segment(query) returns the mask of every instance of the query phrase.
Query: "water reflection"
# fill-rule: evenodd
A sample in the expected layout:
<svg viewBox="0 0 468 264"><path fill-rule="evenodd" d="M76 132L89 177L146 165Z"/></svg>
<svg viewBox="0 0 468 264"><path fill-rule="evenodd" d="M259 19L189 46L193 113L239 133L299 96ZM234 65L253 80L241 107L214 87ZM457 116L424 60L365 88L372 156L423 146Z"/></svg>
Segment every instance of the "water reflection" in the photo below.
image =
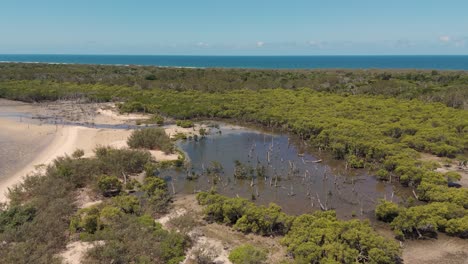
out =
<svg viewBox="0 0 468 264"><path fill-rule="evenodd" d="M349 217L353 214L359 217L369 215L375 207L375 203L379 198L392 197L393 188L391 184L378 181L373 177L368 175L366 170L346 170L343 163L328 158L324 155L318 156L304 152L305 146L284 134L270 134L247 129L232 129L225 127L220 129L221 133L213 133L205 138L197 141L192 140L180 142L179 147L189 156L191 167L188 172L184 170L171 170L163 171L161 175L172 179L172 183L177 193L191 193L208 190L214 187L222 194L234 197L238 196L254 200L260 204L277 203L288 213L297 214L323 209L335 209L340 217ZM222 169L213 173L218 163ZM198 178L194 180L187 180L187 178ZM399 198L394 196L395 202Z"/></svg>

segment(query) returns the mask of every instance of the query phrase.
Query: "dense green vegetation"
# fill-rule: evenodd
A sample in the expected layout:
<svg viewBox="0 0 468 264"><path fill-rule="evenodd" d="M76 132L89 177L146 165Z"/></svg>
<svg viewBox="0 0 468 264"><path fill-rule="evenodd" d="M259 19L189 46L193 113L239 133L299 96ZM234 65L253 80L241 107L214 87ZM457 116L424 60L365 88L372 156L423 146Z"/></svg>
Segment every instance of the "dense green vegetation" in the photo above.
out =
<svg viewBox="0 0 468 264"><path fill-rule="evenodd" d="M409 207L409 208L400 207L393 203L386 201L381 201L376 210L376 214L378 218L386 222L391 222L392 227L396 233L398 238L432 238L437 237L437 231L447 232L450 235L457 236L464 238L468 238L468 226L466 221L468 217L468 210L457 204L444 202L445 203L436 202L426 205Z"/></svg>
<svg viewBox="0 0 468 264"><path fill-rule="evenodd" d="M229 255L229 260L234 264L261 264L266 263L267 255L267 253L263 250L257 248L249 244L245 244L237 247L232 250Z"/></svg>
<svg viewBox="0 0 468 264"><path fill-rule="evenodd" d="M151 113L167 115L180 119L199 118L227 118L282 128L296 134L317 148L330 151L335 158L347 160L348 167L367 167L379 170L377 174L381 180L399 180L402 185L415 187L420 200L431 202L448 202L468 208L468 188L448 188L447 181L454 176L435 172L433 163L419 160L419 153L423 152L452 158L466 159L468 148L468 112L447 107L441 104L418 101L359 95L343 95L319 92L306 88L290 90L283 89L243 90L231 90L214 93L193 90L187 91L177 91L166 89L152 89L144 90L133 87L117 86L107 86L100 84L87 84L61 83L45 81L11 81L0 84L0 96L22 100L55 99L77 95L84 96L94 100L125 100L123 105L138 106L134 111L144 110Z"/></svg>
<svg viewBox="0 0 468 264"><path fill-rule="evenodd" d="M123 101L119 108L125 112L147 112L159 117L165 115L181 120L180 125L190 124L192 118L224 118L284 129L298 135L310 144L320 149L329 151L335 158L345 160L349 168L359 168L364 167L374 169L379 179L393 181L398 180L401 184L415 189L415 195L427 204L406 208L385 204L377 209L377 218L391 223L399 237L414 237L426 229L431 233L435 230L464 237L468 229L464 221L468 207L468 188L448 188L448 182L458 179L458 175L438 173L433 163L421 161L419 153L427 153L441 157L456 158L462 162L467 159L468 147L468 112L457 108L466 108L468 95L468 74L464 72L406 71L295 71L196 69L173 69L149 67L136 67L61 65L0 64L0 97L31 101L84 98L95 101ZM290 227L287 217L279 222L282 227L277 230L267 226L272 223L255 222L255 212L248 213L241 222L237 214L224 215L224 209L213 208L210 218L214 221L222 221L235 225L238 230L263 234L285 234ZM260 209L265 213L281 215L274 206ZM122 167L111 173L120 177ZM236 201L231 207L237 208L244 201ZM429 228L418 219L427 219ZM239 166L239 176L245 175Z"/></svg>
<svg viewBox="0 0 468 264"><path fill-rule="evenodd" d="M236 230L247 233L253 233L263 235L283 235L287 233L291 226L294 217L285 214L278 205L271 203L268 207L262 206L257 206L253 203L243 198L231 198L211 193L202 192L197 195L197 199L200 204L205 206L204 211L207 220L224 223L232 225Z"/></svg>
<svg viewBox="0 0 468 264"><path fill-rule="evenodd" d="M197 199L204 208L206 220L220 222L230 225L235 229L245 233L254 233L264 235L280 235L284 236L282 243L287 246L296 263L400 263L400 250L399 245L392 241L387 240L376 233L367 222L357 220L345 221L338 220L334 211L318 212L311 214L305 214L297 217L289 216L282 212L280 207L272 203L268 207L258 206L242 198L229 198L213 193L202 192L197 195ZM242 259L250 249L243 247L235 252L236 259ZM241 263L251 263L249 262L237 262Z"/></svg>
<svg viewBox="0 0 468 264"><path fill-rule="evenodd" d="M164 129L160 128L143 128L145 129L136 130L131 134L127 141L128 146L132 148L143 148L153 150L160 150L166 153L171 153L175 150L172 142L169 136L165 133Z"/></svg>
<svg viewBox="0 0 468 264"><path fill-rule="evenodd" d="M433 102L441 102L451 107L466 108L468 100L468 73L461 71L428 71L406 70L266 70L244 69L203 69L161 68L149 66L71 65L30 64L0 63L0 82L16 80L22 80L51 81L59 83L74 83L82 85L93 84L128 86L138 90L148 90L159 88L180 91L196 90L207 92L218 92L230 90L245 89L256 90L268 88L275 88L294 89L302 87L307 87L318 91L354 95L381 95L388 97L407 99L417 99ZM41 99L38 95L37 100Z"/></svg>
<svg viewBox="0 0 468 264"><path fill-rule="evenodd" d="M283 241L295 258L298 263L397 263L401 262L399 245L376 234L367 222L357 220L343 221L337 220L334 210L326 212L316 212L313 214L307 214L299 216L294 220L291 230L285 237Z"/></svg>
<svg viewBox="0 0 468 264"><path fill-rule="evenodd" d="M177 120L176 123L176 125L184 128L190 128L194 126L194 123L192 121L188 120Z"/></svg>
<svg viewBox="0 0 468 264"><path fill-rule="evenodd" d="M70 222L70 229L72 233L79 233L81 240L89 241L106 241L88 252L87 263L105 263L109 262L126 263L136 262L141 263L179 263L184 257L185 249L188 245L188 239L181 234L163 229L161 225L155 222L152 214L165 208L170 199L166 184L162 179L155 177L148 177L140 189L146 193L140 197L123 194L112 198L104 203L87 208L81 209L73 216Z"/></svg>
<svg viewBox="0 0 468 264"><path fill-rule="evenodd" d="M76 239L87 241L104 241L88 253L86 261L90 263L101 263L105 262L124 263L136 262L141 263L179 263L189 242L184 235L164 230L154 222L154 216L166 210L170 199L165 181L156 177L147 177L141 185L128 189L121 182L132 181L127 177L133 173L141 172L151 160L147 152L131 150L120 150L100 147L96 151L96 156L91 158L71 157L66 156L57 159L40 174L29 176L20 184L9 191L10 203L0 208L0 258L2 263L60 263L59 252L65 249L67 243ZM78 193L84 190L94 191L94 195L105 194L104 202L98 205L78 210L76 201Z"/></svg>

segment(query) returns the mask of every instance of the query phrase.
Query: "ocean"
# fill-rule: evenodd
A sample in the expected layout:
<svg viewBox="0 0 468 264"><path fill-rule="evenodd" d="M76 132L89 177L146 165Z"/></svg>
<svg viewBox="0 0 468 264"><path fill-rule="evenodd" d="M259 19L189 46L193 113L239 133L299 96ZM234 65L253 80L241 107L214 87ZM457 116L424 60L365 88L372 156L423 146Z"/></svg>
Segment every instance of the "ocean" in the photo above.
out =
<svg viewBox="0 0 468 264"><path fill-rule="evenodd" d="M468 55L438 56L427 55L409 56L291 56L183 56L161 55L24 55L0 54L0 62L32 62L55 63L80 64L100 64L123 65L149 65L167 67L223 68L244 68L267 69L375 69L425 69L448 70L468 70Z"/></svg>

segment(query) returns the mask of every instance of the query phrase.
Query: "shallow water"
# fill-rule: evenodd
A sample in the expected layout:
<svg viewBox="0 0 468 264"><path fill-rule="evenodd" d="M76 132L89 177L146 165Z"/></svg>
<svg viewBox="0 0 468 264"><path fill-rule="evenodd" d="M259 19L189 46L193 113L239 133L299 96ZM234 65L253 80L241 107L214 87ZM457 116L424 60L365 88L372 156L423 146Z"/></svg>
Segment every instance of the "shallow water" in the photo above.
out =
<svg viewBox="0 0 468 264"><path fill-rule="evenodd" d="M102 129L138 129L146 127L155 127L159 125L144 125L122 124L105 124L90 122L84 122L70 121L64 118L60 118L48 116L40 116L36 114L17 112L0 112L0 118L6 118L20 122L27 122L27 123L40 125L45 124L49 125L72 126L78 126L91 128Z"/></svg>
<svg viewBox="0 0 468 264"><path fill-rule="evenodd" d="M0 183L6 180L10 176L33 160L51 141L53 137L52 134L43 133L45 134L35 133L32 134L26 130L13 134L8 131L1 129L0 132Z"/></svg>
<svg viewBox="0 0 468 264"><path fill-rule="evenodd" d="M213 129L212 133L205 138L197 141L191 140L178 142L179 147L186 153L191 165L191 170L200 177L195 180L187 180L187 170L165 170L160 174L170 181L170 188L179 194L188 194L215 188L222 194L234 197L238 196L250 199L254 198L258 204L278 203L289 214L299 214L322 209L335 209L341 218L357 217L366 218L372 216L376 202L380 197L400 201L399 196L405 192L391 184L378 181L365 170L346 170L344 162L334 160L325 153L318 153L293 136L285 134L261 131L221 124L221 129ZM43 124L72 125L96 128L119 129L134 129L143 127L129 124L104 124L69 121L63 118L40 116L30 111L17 111L9 109L0 112L0 118L6 118L28 123ZM246 171L246 176L250 179L238 179L233 176L236 169L235 161L239 161ZM207 171L215 161L222 166L222 172L207 175ZM6 168L6 164L13 163L0 153L0 167ZM0 147L6 149L8 144L12 146L4 134L0 139ZM19 155L15 160L24 159L25 155ZM264 166L264 175L258 174ZM0 175L7 173L0 168ZM324 160L318 164L312 161Z"/></svg>
<svg viewBox="0 0 468 264"><path fill-rule="evenodd" d="M257 203L264 204L274 202L282 206L285 211L291 214L299 214L312 211L319 210L323 207L327 209L335 209L340 217L347 218L354 214L358 217L367 217L371 215L377 199L386 197L390 198L394 189L393 185L378 181L365 170L345 170L344 163L327 158L325 154L318 156L304 152L307 148L285 134L272 134L246 129L236 129L222 128L220 134L215 131L204 139L197 141L191 140L180 142L179 147L188 154L194 173L201 175L195 180L187 180L187 171L175 170L162 171L161 175L172 181L173 187L177 193L191 193L208 190L214 186L221 194L233 197L238 196L250 199L254 196ZM236 169L235 163L236 159L247 168L252 168L253 172L247 174L253 178L240 180L233 176ZM216 162L222 165L222 172L207 175L207 171L211 166L212 162ZM265 176L258 176L257 169L265 166ZM320 163L313 163L320 159L324 160ZM395 194L394 201L399 200Z"/></svg>

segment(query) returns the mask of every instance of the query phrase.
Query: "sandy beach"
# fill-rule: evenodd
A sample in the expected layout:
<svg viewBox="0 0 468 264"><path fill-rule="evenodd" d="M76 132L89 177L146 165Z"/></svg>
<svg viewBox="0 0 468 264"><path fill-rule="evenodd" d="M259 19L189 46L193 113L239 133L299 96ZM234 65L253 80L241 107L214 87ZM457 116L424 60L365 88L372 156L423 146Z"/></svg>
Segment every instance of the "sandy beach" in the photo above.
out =
<svg viewBox="0 0 468 264"><path fill-rule="evenodd" d="M55 126L45 125L40 126L36 125L29 125L29 128L23 131L17 131L17 137L21 138L23 133L28 133L36 134L38 130L55 130L54 132L50 132L48 142L40 151L37 151L34 158L15 172L4 178L0 183L0 201L6 201L5 194L10 187L22 181L23 177L36 171L38 165L45 165L49 164L58 157L66 155L70 155L77 149L81 149L85 151L85 156L89 156L93 154L93 150L99 145L112 145L113 143L126 140L131 131L125 130L113 130L97 129L74 126L66 126L55 128ZM5 120L1 120L2 128L8 130L19 125L15 122L5 122Z"/></svg>
<svg viewBox="0 0 468 264"><path fill-rule="evenodd" d="M21 182L24 177L38 171L42 165L48 165L58 157L71 154L77 149L83 149L86 157L92 156L97 146L110 146L116 148L127 148L126 140L133 130L127 129L93 128L76 125L56 125L44 123L33 118L25 117L29 115L34 116L49 116L60 117L67 121L73 120L82 122L86 122L99 120L100 124L114 125L123 124L146 118L142 115L119 115L112 106L105 104L106 110L100 109L102 105L90 104L61 103L42 105L29 104L1 99L0 104L0 157L0 202L7 202L6 194L9 188ZM162 151L152 150L151 153L155 160L174 160L178 158L178 154L166 154ZM165 130L169 135L174 134L177 129L171 126ZM64 106L59 115L57 109L59 105ZM181 132L188 132L181 128Z"/></svg>

